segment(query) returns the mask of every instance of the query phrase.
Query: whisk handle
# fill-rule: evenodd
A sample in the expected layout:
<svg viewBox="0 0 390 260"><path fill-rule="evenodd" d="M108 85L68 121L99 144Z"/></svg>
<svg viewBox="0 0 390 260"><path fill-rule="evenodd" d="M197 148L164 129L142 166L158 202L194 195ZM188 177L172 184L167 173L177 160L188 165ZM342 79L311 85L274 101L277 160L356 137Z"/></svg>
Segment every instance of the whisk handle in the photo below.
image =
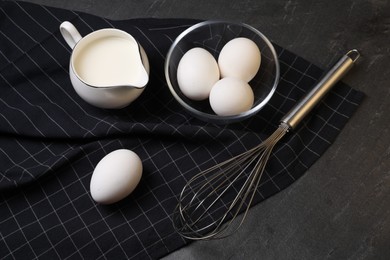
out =
<svg viewBox="0 0 390 260"><path fill-rule="evenodd" d="M325 75L306 96L302 99L281 119L281 123L287 124L290 129L294 129L302 120L318 103L333 86L351 69L356 60L360 57L360 53L355 49L351 50L343 56L341 58Z"/></svg>

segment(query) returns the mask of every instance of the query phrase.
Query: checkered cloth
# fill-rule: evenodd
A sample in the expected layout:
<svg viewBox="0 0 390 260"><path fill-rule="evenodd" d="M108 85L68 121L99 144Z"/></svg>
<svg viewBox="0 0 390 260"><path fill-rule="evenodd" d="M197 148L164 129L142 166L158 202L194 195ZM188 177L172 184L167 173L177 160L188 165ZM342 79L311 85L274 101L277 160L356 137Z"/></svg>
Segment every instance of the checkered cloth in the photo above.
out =
<svg viewBox="0 0 390 260"><path fill-rule="evenodd" d="M49 259L79 258L98 259L139 259L158 258L188 243L173 231L171 216L179 193L186 181L197 172L259 144L277 128L279 120L316 81L322 75L322 70L305 60L281 48L276 46L281 64L281 83L268 105L256 116L243 122L227 126L219 126L200 121L188 115L172 97L165 83L163 64L168 48L177 35L197 21L173 19L137 19L122 21L114 21L86 14L24 3L1 1L0 6L0 254L2 259L44 258ZM59 33L59 24L65 20L71 20L83 35L101 28L116 27L131 33L146 50L151 66L150 82L143 94L132 105L120 110L106 110L93 107L81 100L70 83L68 69L71 51ZM296 131L285 136L275 148L256 198L257 203L280 191L298 179L328 148L361 102L363 94L340 82ZM98 205L91 198L89 190L91 175L97 162L108 153L119 148L134 150L142 160L144 168L142 179L136 190L128 198L109 206Z"/></svg>

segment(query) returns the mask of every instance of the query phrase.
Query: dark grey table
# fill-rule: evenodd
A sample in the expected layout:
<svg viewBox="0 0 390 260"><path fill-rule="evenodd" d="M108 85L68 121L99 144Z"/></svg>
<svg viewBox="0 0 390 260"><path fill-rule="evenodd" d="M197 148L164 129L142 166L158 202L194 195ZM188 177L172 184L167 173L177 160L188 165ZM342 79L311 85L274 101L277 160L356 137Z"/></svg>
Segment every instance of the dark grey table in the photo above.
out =
<svg viewBox="0 0 390 260"><path fill-rule="evenodd" d="M351 86L366 93L367 98L331 147L307 173L290 187L251 209L246 223L236 235L219 241L197 242L170 255L166 259L341 259L390 259L390 52L390 1L384 0L287 0L246 0L239 1L213 0L181 1L149 0L138 1L124 0L28 0L28 2L81 11L114 19L124 19L140 17L221 19L245 22L259 29L273 41L323 68L329 67L344 52L353 48L359 49L363 56L359 64L343 80Z"/></svg>

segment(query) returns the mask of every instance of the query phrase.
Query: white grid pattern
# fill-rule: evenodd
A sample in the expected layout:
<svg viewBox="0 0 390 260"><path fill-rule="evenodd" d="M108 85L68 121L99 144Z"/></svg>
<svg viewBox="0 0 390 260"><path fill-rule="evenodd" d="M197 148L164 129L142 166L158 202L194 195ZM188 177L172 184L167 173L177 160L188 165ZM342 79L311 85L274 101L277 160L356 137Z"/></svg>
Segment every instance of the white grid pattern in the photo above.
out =
<svg viewBox="0 0 390 260"><path fill-rule="evenodd" d="M0 186L2 193L0 204L0 255L4 258L21 259L27 255L32 258L72 259L97 258L156 259L187 243L173 231L170 215L176 205L176 197L184 183L197 171L258 144L274 130L279 120L289 109L311 86L305 83L317 81L322 71L308 62L277 46L281 64L282 79L276 93L264 110L254 117L241 123L223 127L201 122L188 116L171 96L165 84L163 64L168 48L177 35L195 21L183 20L154 20L142 19L123 21L113 21L80 13L18 2L0 2L0 12L4 18L0 24L0 53L6 63L0 65ZM117 27L132 33L145 48L151 63L151 82L139 100L128 108L116 111L100 110L86 104L74 93L67 73L70 51L60 35L58 27L63 20L69 20L85 33L104 27ZM287 134L276 147L270 159L264 179L260 185L256 202L263 200L284 188L300 177L331 144L362 99L362 94L341 83L318 107L316 111L292 134ZM89 182L94 166L107 153L118 148L130 148L140 155L144 165L144 173L140 185L129 198L109 207L95 205L89 194Z"/></svg>

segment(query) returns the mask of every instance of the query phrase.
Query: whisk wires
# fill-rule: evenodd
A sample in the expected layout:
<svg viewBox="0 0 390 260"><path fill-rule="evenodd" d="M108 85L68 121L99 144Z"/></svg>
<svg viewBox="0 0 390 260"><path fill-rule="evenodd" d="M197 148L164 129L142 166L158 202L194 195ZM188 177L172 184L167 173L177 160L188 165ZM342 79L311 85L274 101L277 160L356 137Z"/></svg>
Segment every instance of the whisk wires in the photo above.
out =
<svg viewBox="0 0 390 260"><path fill-rule="evenodd" d="M285 134L289 129L288 125L282 123L275 132L260 144L247 151L199 173L190 179L184 187L179 197L179 202L174 212L174 217L173 221L176 231L182 236L188 239L196 240L200 240L222 238L230 235L236 231L242 224L247 215L260 183L268 160L274 146ZM235 221L241 212L241 221Z"/></svg>

